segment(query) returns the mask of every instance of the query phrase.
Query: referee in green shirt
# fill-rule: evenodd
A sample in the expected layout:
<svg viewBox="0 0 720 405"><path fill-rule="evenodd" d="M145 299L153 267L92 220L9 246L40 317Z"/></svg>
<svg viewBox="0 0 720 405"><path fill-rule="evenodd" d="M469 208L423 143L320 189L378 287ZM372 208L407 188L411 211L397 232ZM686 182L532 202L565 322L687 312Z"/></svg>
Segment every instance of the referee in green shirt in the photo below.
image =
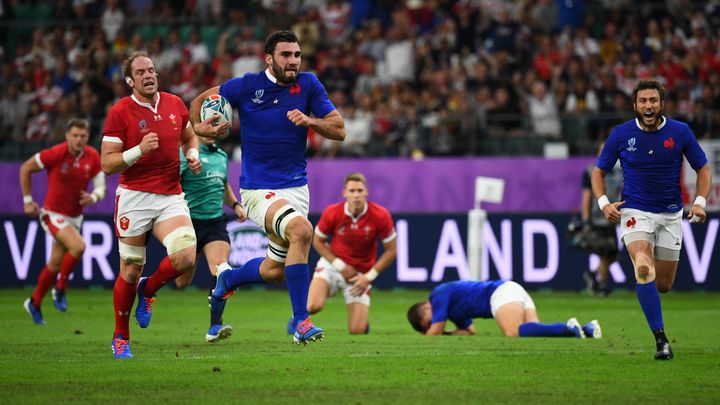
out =
<svg viewBox="0 0 720 405"><path fill-rule="evenodd" d="M239 222L245 222L246 214L231 188L227 179L228 169L228 158L226 153L215 145L213 139L198 137L200 149L199 158L202 164L202 169L200 173L194 174L189 170L185 157L180 153L181 163L180 167L181 183L188 205L197 240L197 254L204 253L212 277L211 294L217 280L217 275L218 268L231 268L227 263L230 251L230 242L226 226L227 222L222 203L233 208ZM211 326L206 336L206 341L213 342L231 336L232 329L230 325L215 324L211 322ZM191 283L197 266L197 260L194 267L176 279L176 285L180 288L185 287Z"/></svg>

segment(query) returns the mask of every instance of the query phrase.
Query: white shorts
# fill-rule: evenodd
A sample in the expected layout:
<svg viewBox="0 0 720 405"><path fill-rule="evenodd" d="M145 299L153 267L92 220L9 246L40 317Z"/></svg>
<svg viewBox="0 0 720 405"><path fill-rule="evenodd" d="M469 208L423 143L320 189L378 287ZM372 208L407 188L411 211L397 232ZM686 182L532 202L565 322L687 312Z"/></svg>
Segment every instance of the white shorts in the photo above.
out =
<svg viewBox="0 0 720 405"><path fill-rule="evenodd" d="M652 213L634 209L621 209L622 217L621 216L622 237L626 246L632 242L639 240L644 240L651 244L654 248L654 254L656 259L673 261L679 261L679 255L682 245L682 210L677 212L669 213Z"/></svg>
<svg viewBox="0 0 720 405"><path fill-rule="evenodd" d="M248 218L268 233L265 227L265 219L267 212L272 204L280 199L283 199L305 217L307 218L309 210L309 189L307 185L304 186L275 190L263 189L240 189L242 204Z"/></svg>
<svg viewBox="0 0 720 405"><path fill-rule="evenodd" d="M74 217L67 216L57 213L45 210L44 207L40 209L39 217L40 223L45 232L49 233L54 236L62 229L68 226L72 226L79 232L83 221L83 216L81 215Z"/></svg>
<svg viewBox="0 0 720 405"><path fill-rule="evenodd" d="M351 286L337 270L333 267L331 263L324 258L321 257L317 264L313 277L314 278L320 278L326 281L329 286L329 296L331 297L335 295L338 291L342 290L345 301L346 304L355 303L359 303L368 306L370 305L370 301L369 290L360 296L355 296L350 293Z"/></svg>
<svg viewBox="0 0 720 405"><path fill-rule="evenodd" d="M117 237L129 237L142 235L151 230L156 222L160 222L178 216L185 216L190 217L188 206L183 193L172 195L157 194L127 189L118 186L116 193L116 210L114 220Z"/></svg>
<svg viewBox="0 0 720 405"><path fill-rule="evenodd" d="M506 281L495 290L491 296L490 299L491 312L494 317L499 308L506 304L513 303L519 303L523 305L524 309L536 309L534 302L525 289L517 283L513 281Z"/></svg>

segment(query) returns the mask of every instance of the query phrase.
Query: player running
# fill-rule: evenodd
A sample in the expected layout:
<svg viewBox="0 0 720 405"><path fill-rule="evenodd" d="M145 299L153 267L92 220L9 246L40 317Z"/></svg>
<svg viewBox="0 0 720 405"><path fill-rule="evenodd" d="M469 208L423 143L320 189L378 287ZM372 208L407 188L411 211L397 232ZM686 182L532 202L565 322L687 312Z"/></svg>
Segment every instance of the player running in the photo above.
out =
<svg viewBox="0 0 720 405"><path fill-rule="evenodd" d="M149 326L156 291L169 281L173 280L193 267L196 257L196 236L180 184L180 147L184 151L190 170L196 174L202 169L198 156L198 142L189 123L187 109L178 96L158 91L157 75L152 60L143 52L134 52L123 62L122 69L126 82L132 89L132 95L122 99L110 109L104 127L101 157L104 172L111 174L121 172L117 191L114 223L119 240L120 270L113 290L115 323L112 345L114 358L132 358L130 348L129 316L137 294L138 300L135 316L140 328ZM163 243L168 253L151 276L140 278L146 260L146 246L150 232Z"/></svg>
<svg viewBox="0 0 720 405"><path fill-rule="evenodd" d="M637 118L614 127L606 142L591 177L593 191L599 206L607 219L614 223L621 222L622 237L632 260L637 283L636 290L637 297L656 342L655 360L670 360L674 356L665 333L659 292L665 293L671 289L676 275L682 242L682 203L680 185L680 175L684 156L697 174L697 196L688 214L691 223L703 223L706 219L705 205L711 186L711 176L707 158L687 124L663 116L665 90L659 81L653 80L639 81L633 92L633 106ZM619 158L622 167L624 183L621 201L610 202L606 194L605 177L615 165Z"/></svg>
<svg viewBox="0 0 720 405"><path fill-rule="evenodd" d="M20 168L20 183L23 196L25 214L31 217L39 216L40 223L44 230L54 236L50 260L42 270L38 278L36 287L31 297L24 302L24 307L35 323L41 325L45 324L41 310L42 299L53 284L56 284L52 291L53 303L58 311L65 312L68 307L66 293L68 278L80 261L85 249L85 243L79 232L82 224L84 207L95 204L105 196L105 175L101 170L100 157L95 149L87 145L89 124L85 119L73 118L68 121L65 142L43 150L29 158ZM31 174L47 169L48 189L42 210L33 200L31 193ZM86 192L88 184L92 178L93 188L91 193Z"/></svg>
<svg viewBox="0 0 720 405"><path fill-rule="evenodd" d="M227 220L222 206L223 201L227 207L233 208L239 222L244 222L246 218L245 212L238 201L227 180L228 164L227 154L215 144L213 139L200 137L199 157L203 164L201 172L196 175L189 170L185 157L181 154L181 183L189 208L192 221L197 237L197 256L204 253L212 279L211 288L208 294L208 300L216 283L218 269L230 269L228 262L230 251L230 241L227 230ZM205 337L207 342L215 342L228 337L232 334L232 326L222 324L222 319L215 320L212 315L209 329ZM189 270L175 280L177 286L182 289L191 283L197 266L197 259L195 265Z"/></svg>
<svg viewBox="0 0 720 405"><path fill-rule="evenodd" d="M219 86L205 91L192 102L190 114L197 135L214 138L228 129L228 122L212 127L211 120L199 123L200 109L204 99L213 94L222 94L239 113L242 138L242 174L240 178L240 196L247 216L267 232L269 243L266 257L253 258L240 268L220 272L211 302L216 319L220 319L226 298L240 285L255 283L277 283L286 280L294 316L299 321L293 339L298 344L321 339L325 332L312 324L307 309L309 282L308 258L313 229L307 217L309 209L309 194L306 169L306 148L308 127L327 139L342 141L345 137L344 121L328 97L325 89L313 73L300 72L301 53L296 34L291 31L278 31L268 37L265 44L267 70L232 79Z"/></svg>

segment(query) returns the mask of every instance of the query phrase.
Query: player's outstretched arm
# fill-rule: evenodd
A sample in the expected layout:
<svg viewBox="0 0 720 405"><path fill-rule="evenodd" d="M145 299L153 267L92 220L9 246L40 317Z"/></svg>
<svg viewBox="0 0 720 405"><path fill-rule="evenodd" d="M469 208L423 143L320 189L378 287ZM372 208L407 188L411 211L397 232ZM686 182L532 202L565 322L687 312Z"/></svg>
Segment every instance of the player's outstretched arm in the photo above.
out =
<svg viewBox="0 0 720 405"><path fill-rule="evenodd" d="M339 113L335 109L322 118L314 118L308 116L298 109L295 109L287 112L287 118L297 126L309 127L325 138L333 140L342 141L345 139L346 134L344 125L344 121Z"/></svg>
<svg viewBox="0 0 720 405"><path fill-rule="evenodd" d="M706 164L704 166L696 171L697 175L696 186L696 198L688 214L691 223L704 223L707 216L705 209L706 201L710 191L712 181L712 177L709 166L710 165Z"/></svg>
<svg viewBox="0 0 720 405"><path fill-rule="evenodd" d="M209 96L219 94L219 86L215 86L202 93L191 102L189 112L189 117L196 135L214 139L224 134L230 129L231 123L227 122L224 122L216 126L212 126L216 118L210 117L203 121L200 118L200 111L204 100Z"/></svg>
<svg viewBox="0 0 720 405"><path fill-rule="evenodd" d="M35 154L22 163L20 170L20 184L23 197L24 211L27 216L37 216L39 211L39 207L37 203L33 201L31 190L31 174L42 170L35 158Z"/></svg>

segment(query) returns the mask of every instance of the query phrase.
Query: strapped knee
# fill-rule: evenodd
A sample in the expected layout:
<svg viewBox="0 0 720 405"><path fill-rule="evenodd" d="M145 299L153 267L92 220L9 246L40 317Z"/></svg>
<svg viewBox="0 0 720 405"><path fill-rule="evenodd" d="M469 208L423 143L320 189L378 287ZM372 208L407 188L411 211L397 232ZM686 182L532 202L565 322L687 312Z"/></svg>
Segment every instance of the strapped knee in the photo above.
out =
<svg viewBox="0 0 720 405"><path fill-rule="evenodd" d="M275 243L269 240L267 251L267 256L271 259L283 263L286 261L286 257L288 252L288 248Z"/></svg>
<svg viewBox="0 0 720 405"><path fill-rule="evenodd" d="M276 211L272 221L273 233L278 236L282 238L283 240L288 241L285 232L286 229L291 220L297 217L304 217L303 215L296 211L293 207L288 204L286 204Z"/></svg>
<svg viewBox="0 0 720 405"><path fill-rule="evenodd" d="M181 226L171 232L164 238L162 243L166 247L168 255L171 255L180 251L186 248L191 247L196 245L196 235L193 227L189 226Z"/></svg>
<svg viewBox="0 0 720 405"><path fill-rule="evenodd" d="M135 246L126 244L119 240L119 254L122 260L126 261L125 262L141 266L145 264L146 260L146 246Z"/></svg>

